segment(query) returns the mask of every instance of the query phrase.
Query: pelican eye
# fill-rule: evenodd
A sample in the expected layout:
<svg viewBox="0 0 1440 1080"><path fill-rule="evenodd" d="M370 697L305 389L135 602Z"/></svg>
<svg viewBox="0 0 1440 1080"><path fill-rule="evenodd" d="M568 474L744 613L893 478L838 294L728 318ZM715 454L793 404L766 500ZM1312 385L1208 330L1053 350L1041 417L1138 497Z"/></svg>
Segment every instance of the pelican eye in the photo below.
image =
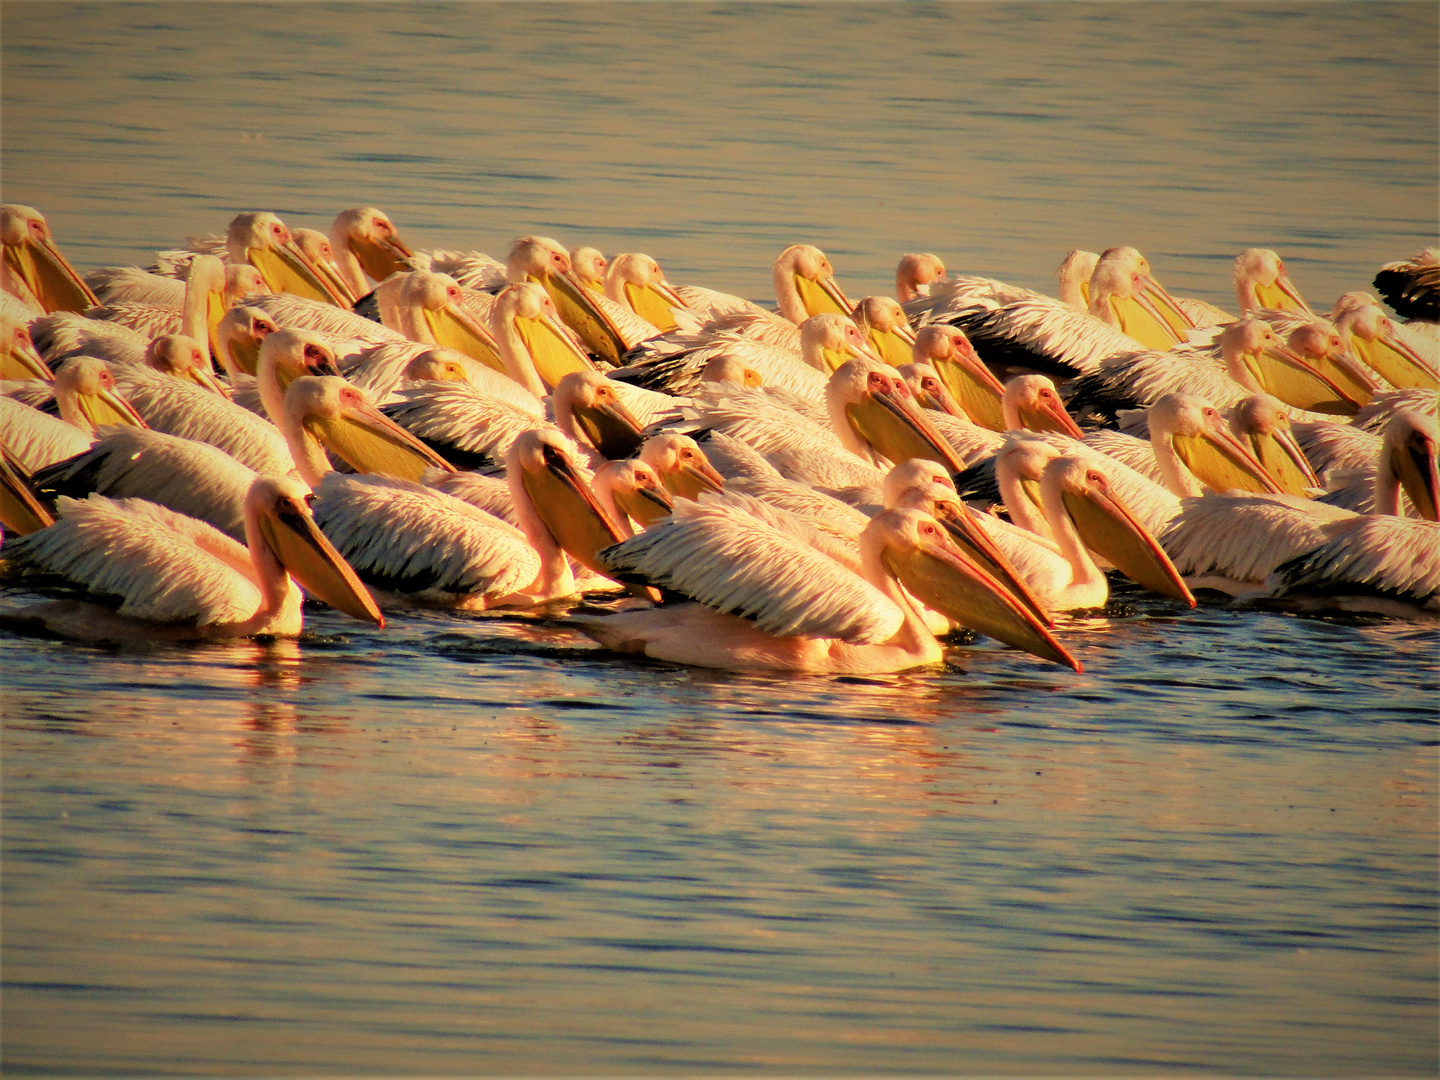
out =
<svg viewBox="0 0 1440 1080"><path fill-rule="evenodd" d="M321 349L314 345L305 345L303 352L303 357L306 362L316 364L320 364L325 362L327 358Z"/></svg>

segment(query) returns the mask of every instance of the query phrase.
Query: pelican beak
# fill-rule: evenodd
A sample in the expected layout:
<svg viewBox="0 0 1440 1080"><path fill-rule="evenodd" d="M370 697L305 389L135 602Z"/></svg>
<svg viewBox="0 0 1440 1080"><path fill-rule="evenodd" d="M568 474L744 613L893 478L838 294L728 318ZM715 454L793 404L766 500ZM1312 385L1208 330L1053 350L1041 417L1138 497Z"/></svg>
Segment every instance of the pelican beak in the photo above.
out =
<svg viewBox="0 0 1440 1080"><path fill-rule="evenodd" d="M262 328L252 336L234 337L228 343L229 355L236 368L253 377L258 370L259 352L270 330ZM219 349L212 355L223 356ZM277 378L281 374L277 370ZM286 384L282 384L283 390Z"/></svg>
<svg viewBox="0 0 1440 1080"><path fill-rule="evenodd" d="M116 391L103 387L93 395L83 394L77 395L77 404L89 423L96 429L106 425L122 425L149 428L147 424L130 402Z"/></svg>
<svg viewBox="0 0 1440 1080"><path fill-rule="evenodd" d="M619 529L599 504L588 485L562 453L547 445L543 451L544 467L534 472L522 471L522 482L540 518L562 549L587 568L608 577L612 574L597 557L598 552L624 539Z"/></svg>
<svg viewBox="0 0 1440 1080"><path fill-rule="evenodd" d="M1132 293L1129 300L1145 312L1155 322L1166 339L1163 343L1153 346L1165 351L1184 338L1175 328L1150 298L1149 289L1154 280L1147 275L1143 275L1144 291ZM1147 344L1152 344L1144 336L1138 339ZM1128 327L1126 333L1132 333ZM1154 287L1159 288L1158 284Z"/></svg>
<svg viewBox="0 0 1440 1080"><path fill-rule="evenodd" d="M883 362L890 366L898 367L911 362L913 358L914 333L905 325L903 334L899 326L891 330L882 330L874 326L868 328L866 336L871 347Z"/></svg>
<svg viewBox="0 0 1440 1080"><path fill-rule="evenodd" d="M13 340L6 345L3 353L0 353L0 378L7 380L39 380L49 382L53 381L54 374L30 342L26 340Z"/></svg>
<svg viewBox="0 0 1440 1080"><path fill-rule="evenodd" d="M795 274L794 279L798 294L809 316L830 312L851 316L855 306L848 300L832 277L823 277L811 280Z"/></svg>
<svg viewBox="0 0 1440 1080"><path fill-rule="evenodd" d="M577 404L574 408L574 416L598 452L604 457L611 460L626 458L637 452L644 441L644 436L637 420L619 400L598 404Z"/></svg>
<svg viewBox="0 0 1440 1080"><path fill-rule="evenodd" d="M1195 435L1174 435L1171 440L1176 454L1185 465L1203 484L1217 491L1236 489L1256 493L1284 493L1280 487L1248 448L1225 427L1216 424L1208 425Z"/></svg>
<svg viewBox="0 0 1440 1080"><path fill-rule="evenodd" d="M595 366L584 352L575 345L571 335L551 316L544 314L534 319L516 315L514 325L532 358L537 374L547 390L552 391L563 377L574 372L595 370Z"/></svg>
<svg viewBox="0 0 1440 1080"><path fill-rule="evenodd" d="M206 390L228 399L229 393L210 369L207 362L204 366L191 368L186 370L183 377Z"/></svg>
<svg viewBox="0 0 1440 1080"><path fill-rule="evenodd" d="M361 405L347 405L338 417L328 417L315 414L305 417L304 426L317 440L358 472L383 475L418 483L426 468L436 468L446 472L456 472L453 466L413 435L368 403Z"/></svg>
<svg viewBox="0 0 1440 1080"><path fill-rule="evenodd" d="M616 500L622 510L632 519L647 527L669 516L673 510L673 502L664 488L640 487L633 492L617 493Z"/></svg>
<svg viewBox="0 0 1440 1080"><path fill-rule="evenodd" d="M1179 339L1183 341L1189 330L1195 329L1195 325L1165 288L1154 278L1147 274L1143 278L1147 294L1159 308L1156 313L1160 315L1165 323L1176 333Z"/></svg>
<svg viewBox="0 0 1440 1080"><path fill-rule="evenodd" d="M1054 628L1053 617L1029 588L1010 562L976 521L971 510L962 504L936 503L934 516L947 530L953 539L976 563L1010 591L1043 625Z"/></svg>
<svg viewBox="0 0 1440 1080"><path fill-rule="evenodd" d="M1440 373L1410 346L1390 333L1371 342L1352 336L1351 344L1362 360L1397 388L1413 388L1440 389Z"/></svg>
<svg viewBox="0 0 1440 1080"><path fill-rule="evenodd" d="M288 573L312 596L348 615L384 627L384 619L373 599L352 568L320 530L304 505L293 499L283 499L273 515L261 515L258 524L263 538Z"/></svg>
<svg viewBox="0 0 1440 1080"><path fill-rule="evenodd" d="M935 461L945 466L953 475L963 471L963 467L950 446L917 408L890 390L872 390L864 395L861 401L845 407L846 415L858 436L878 453L897 465L916 457Z"/></svg>
<svg viewBox="0 0 1440 1080"><path fill-rule="evenodd" d="M1285 273L1281 275L1270 285L1254 284L1255 296L1261 307L1277 310L1298 310L1314 316L1313 312Z"/></svg>
<svg viewBox="0 0 1440 1080"><path fill-rule="evenodd" d="M1276 428L1268 434L1257 432L1250 435L1250 446L1256 459L1284 493L1304 496L1310 488L1321 486L1310 465L1289 429Z"/></svg>
<svg viewBox="0 0 1440 1080"><path fill-rule="evenodd" d="M588 349L610 364L618 366L628 346L617 327L595 302L593 295L587 291L573 271L562 274L547 273L541 278L534 278L544 287L554 303L562 321L577 333ZM594 368L586 358L586 368ZM577 368L570 367L561 376L566 373Z"/></svg>
<svg viewBox="0 0 1440 1080"><path fill-rule="evenodd" d="M22 280L47 313L61 310L81 313L99 305L98 299L48 237L38 240L28 237L20 244L4 246L3 259Z"/></svg>
<svg viewBox="0 0 1440 1080"><path fill-rule="evenodd" d="M686 462L670 473L662 475L662 480L673 495L693 501L697 501L702 493L708 491L718 492L723 490L725 480L708 462L703 460L696 463Z"/></svg>
<svg viewBox="0 0 1440 1080"><path fill-rule="evenodd" d="M493 335L459 304L451 302L437 309L424 309L423 318L435 344L453 349L493 369L504 373L504 365Z"/></svg>
<svg viewBox="0 0 1440 1080"><path fill-rule="evenodd" d="M1253 360L1246 358L1248 368L1264 390L1293 407L1327 413L1352 415L1361 407L1359 402L1317 366L1286 345L1279 345L1266 350ZM1266 359L1273 362L1264 365Z"/></svg>
<svg viewBox="0 0 1440 1080"><path fill-rule="evenodd" d="M1062 494L1063 502L1086 546L1106 559L1122 573L1149 590L1195 606L1195 600L1176 569L1153 536L1132 514L1107 484L1095 484L1083 495L1067 491Z"/></svg>
<svg viewBox="0 0 1440 1080"><path fill-rule="evenodd" d="M660 281L652 281L644 285L627 282L623 285L632 310L663 332L674 330L678 325L671 308L687 309L686 305L667 283Z"/></svg>
<svg viewBox="0 0 1440 1080"><path fill-rule="evenodd" d="M934 409L967 421L969 417L959 405L941 380L937 389L933 392L925 394L925 401L923 407Z"/></svg>
<svg viewBox="0 0 1440 1080"><path fill-rule="evenodd" d="M1083 438L1083 433L1059 401L1052 401L1047 398L1042 401L1036 409L1020 408L1019 413L1023 426L1033 431L1053 431L1062 433L1078 441Z"/></svg>
<svg viewBox="0 0 1440 1080"><path fill-rule="evenodd" d="M938 358L931 361L939 376L958 404L972 422L993 431L1003 432L1005 428L1002 400L1005 389L974 352L973 347L966 346L966 350L948 358Z"/></svg>
<svg viewBox="0 0 1440 1080"><path fill-rule="evenodd" d="M247 249L247 259L261 274L272 291L290 293L320 302L348 308L342 297L327 287L319 270L292 241L281 245L269 247L254 247Z"/></svg>
<svg viewBox="0 0 1440 1080"><path fill-rule="evenodd" d="M882 554L882 563L919 601L971 629L1055 663L1066 665L1080 673L1081 665L1037 618L1008 593L987 571L956 545L944 539L907 550L887 547Z"/></svg>
<svg viewBox="0 0 1440 1080"><path fill-rule="evenodd" d="M229 308L225 295L223 290L216 291L212 290L206 296L206 315L207 341L209 348L209 354L218 364L220 356L218 332L219 323Z"/></svg>
<svg viewBox="0 0 1440 1080"><path fill-rule="evenodd" d="M35 493L24 470L11 456L8 451L0 451L0 522L8 532L17 535L27 535L54 523L54 519Z"/></svg>
<svg viewBox="0 0 1440 1080"><path fill-rule="evenodd" d="M323 259L312 259L311 263L325 288L337 298L343 302L341 306L352 308L357 299L331 263Z"/></svg>
<svg viewBox="0 0 1440 1080"><path fill-rule="evenodd" d="M1414 432L1404 445L1393 449L1391 466L1420 517L1430 521L1437 521L1437 505L1440 501L1440 479L1437 475L1437 448L1434 441L1421 432Z"/></svg>
<svg viewBox="0 0 1440 1080"><path fill-rule="evenodd" d="M368 277L377 282L383 281L392 273L409 269L408 259L414 254L400 238L392 233L378 240L370 237L355 237L349 246Z"/></svg>

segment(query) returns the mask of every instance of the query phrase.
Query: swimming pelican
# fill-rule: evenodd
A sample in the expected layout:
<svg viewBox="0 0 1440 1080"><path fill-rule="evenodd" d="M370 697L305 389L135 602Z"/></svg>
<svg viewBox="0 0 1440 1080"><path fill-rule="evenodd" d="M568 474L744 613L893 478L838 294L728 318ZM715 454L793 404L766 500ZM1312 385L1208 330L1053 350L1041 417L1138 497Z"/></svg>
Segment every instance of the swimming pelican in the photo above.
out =
<svg viewBox="0 0 1440 1080"><path fill-rule="evenodd" d="M945 265L939 256L932 253L905 253L898 262L895 276L896 298L899 303L903 304L921 297L928 297L935 282L947 282Z"/></svg>
<svg viewBox="0 0 1440 1080"><path fill-rule="evenodd" d="M1090 280L1090 314L1149 350L1166 351L1182 341L1181 334L1166 320L1164 312L1151 300L1149 284L1154 281L1123 259L1107 260L1103 255Z"/></svg>
<svg viewBox="0 0 1440 1080"><path fill-rule="evenodd" d="M504 369L495 335L464 303L462 287L452 277L427 271L414 271L395 281L399 286L395 301L396 328L409 340L454 349L497 371ZM387 281L381 291L392 282Z"/></svg>
<svg viewBox="0 0 1440 1080"><path fill-rule="evenodd" d="M117 611L89 602L57 601L21 611L54 633L92 641L178 640L263 635L296 636L302 629L301 587L338 610L383 627L384 619L341 556L316 527L306 505L307 489L297 479L261 476L252 483L244 502L245 548L204 523L141 499L113 500L97 494L83 501L61 498L57 523L6 545L6 562L29 570L63 577L99 596L121 598Z"/></svg>
<svg viewBox="0 0 1440 1080"><path fill-rule="evenodd" d="M1059 289L1058 295L1061 302L1080 312L1089 312L1089 282L1101 255L1097 253L1081 249L1073 249L1063 259L1056 271Z"/></svg>
<svg viewBox="0 0 1440 1080"><path fill-rule="evenodd" d="M1290 419L1285 412L1282 403L1269 395L1261 394L1242 399L1230 412L1228 423L1232 434L1247 443L1258 461L1284 493L1305 497L1321 486L1315 471L1296 440Z"/></svg>
<svg viewBox="0 0 1440 1080"><path fill-rule="evenodd" d="M1313 316L1313 312L1290 280L1283 262L1277 253L1270 249L1247 248L1236 257L1234 269L1234 282L1242 316L1258 309L1289 310L1297 311Z"/></svg>
<svg viewBox="0 0 1440 1080"><path fill-rule="evenodd" d="M236 264L247 263L259 270L273 293L288 293L348 309L350 302L323 271L298 247L289 228L272 212L246 212L236 216L227 228L226 247L229 262Z"/></svg>
<svg viewBox="0 0 1440 1080"><path fill-rule="evenodd" d="M643 529L668 516L673 510L673 501L656 472L642 461L633 460L610 460L595 472L591 486L598 501L626 538L634 535L633 521Z"/></svg>
<svg viewBox="0 0 1440 1080"><path fill-rule="evenodd" d="M641 425L626 406L616 391L619 386L596 371L576 371L559 380L551 397L556 426L574 441L590 445L603 458L614 459L630 457L639 450L644 440Z"/></svg>
<svg viewBox="0 0 1440 1080"><path fill-rule="evenodd" d="M889 297L869 296L858 302L850 317L878 357L895 368L912 361L916 335L909 325L904 312L899 303Z"/></svg>
<svg viewBox="0 0 1440 1080"><path fill-rule="evenodd" d="M665 487L673 495L693 501L704 491L718 491L723 489L725 481L711 465L705 453L694 439L677 433L663 433L648 438L641 448L640 459L657 473Z"/></svg>
<svg viewBox="0 0 1440 1080"><path fill-rule="evenodd" d="M378 410L357 389L336 376L301 376L292 381L285 393L280 415L280 426L300 474L306 478L322 476L331 469L324 452L329 450L358 473L373 473L418 483L428 467L453 472L453 465Z"/></svg>
<svg viewBox="0 0 1440 1080"><path fill-rule="evenodd" d="M997 432L1006 430L1003 403L1004 387L979 357L959 327L934 322L918 330L912 352L913 361L930 365L968 418L975 424Z"/></svg>
<svg viewBox="0 0 1440 1080"><path fill-rule="evenodd" d="M834 430L844 447L865 461L900 464L915 456L937 461L956 474L964 469L961 462L924 413L916 407L908 388L895 369L862 358L845 363L833 374L827 387L827 402Z"/></svg>
<svg viewBox="0 0 1440 1080"><path fill-rule="evenodd" d="M408 269L407 261L414 254L399 236L391 219L373 206L346 209L337 215L330 230L330 241L338 274L352 295L358 299L370 291L366 276L379 283L395 272Z"/></svg>
<svg viewBox="0 0 1440 1080"><path fill-rule="evenodd" d="M92 436L100 426L117 424L147 427L146 423L127 399L119 392L114 375L106 361L88 357L73 357L57 372L53 387L61 419Z"/></svg>
<svg viewBox="0 0 1440 1080"><path fill-rule="evenodd" d="M581 246L570 250L572 269L581 285L592 294L603 295L606 290L605 280L608 262L598 249L588 246Z"/></svg>
<svg viewBox="0 0 1440 1080"><path fill-rule="evenodd" d="M665 279L663 272L652 257L639 253L617 254L610 262L605 274L604 290L605 295L654 327L654 333L666 332L677 329L678 324L672 308L685 309L686 305Z"/></svg>
<svg viewBox="0 0 1440 1080"><path fill-rule="evenodd" d="M265 338L279 328L274 320L261 309L242 304L227 312L216 326L216 357L231 382L232 390L237 389L244 378L254 379L258 366L259 354Z"/></svg>
<svg viewBox="0 0 1440 1080"><path fill-rule="evenodd" d="M618 366L627 347L623 336L575 276L568 252L557 242L546 237L526 236L516 241L506 261L506 277L511 284L533 282L543 287L553 302L552 312L557 313L560 320L578 335L588 350L606 362Z"/></svg>
<svg viewBox="0 0 1440 1080"><path fill-rule="evenodd" d="M1282 564L1267 579L1268 597L1304 611L1335 610L1368 612L1407 618L1419 611L1432 617L1440 613L1440 522L1414 521L1383 515L1366 515L1313 550Z"/></svg>
<svg viewBox="0 0 1440 1080"><path fill-rule="evenodd" d="M1064 407L1053 381L1043 374L1013 376L1005 385L1001 401L1006 431L1025 429L1038 432L1056 431L1079 441L1084 435Z"/></svg>
<svg viewBox="0 0 1440 1080"><path fill-rule="evenodd" d="M23 381L31 380L52 381L54 374L35 348L26 321L17 319L5 313L0 313L0 379Z"/></svg>
<svg viewBox="0 0 1440 1080"><path fill-rule="evenodd" d="M1374 438L1369 439L1373 453L1360 467L1340 472L1332 471L1327 478L1333 489L1320 500L1362 513L1371 512L1400 515L1408 508L1422 518L1436 521L1437 448L1440 444L1440 427L1433 418L1418 413L1401 411L1392 417L1379 440L1378 453L1373 450Z"/></svg>
<svg viewBox="0 0 1440 1080"><path fill-rule="evenodd" d="M85 430L8 396L0 396L0 444L26 474L32 474L43 467L83 452L94 442L93 430Z"/></svg>
<svg viewBox="0 0 1440 1080"><path fill-rule="evenodd" d="M0 288L21 301L36 314L58 311L83 312L97 305L99 301L55 245L47 220L34 208L17 204L6 204L0 207Z"/></svg>
<svg viewBox="0 0 1440 1080"><path fill-rule="evenodd" d="M602 559L618 573L635 575L699 601L604 617L572 617L570 622L611 649L687 664L741 671L795 671L815 673L886 672L940 662L944 653L896 578L922 602L968 625L1054 662L1081 667L1054 637L957 547L935 520L912 510L889 510L876 517L861 536L863 578L802 542L730 507L699 505L679 507L672 518L605 552Z"/></svg>
<svg viewBox="0 0 1440 1080"><path fill-rule="evenodd" d="M1336 314L1333 323L1343 348L1353 351L1362 361L1397 388L1413 388L1440 389L1440 370L1412 344L1404 340L1394 323L1373 303L1351 307Z"/></svg>

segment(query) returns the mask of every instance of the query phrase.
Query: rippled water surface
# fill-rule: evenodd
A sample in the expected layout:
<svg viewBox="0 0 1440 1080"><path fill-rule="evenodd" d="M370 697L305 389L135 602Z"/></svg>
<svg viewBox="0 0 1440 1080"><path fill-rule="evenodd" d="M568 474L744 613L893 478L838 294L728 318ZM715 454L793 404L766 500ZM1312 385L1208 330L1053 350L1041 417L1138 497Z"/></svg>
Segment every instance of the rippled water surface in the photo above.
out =
<svg viewBox="0 0 1440 1080"><path fill-rule="evenodd" d="M820 1072L1433 1074L1436 1069L1436 712L1440 635L1431 625L1175 606L1121 589L1122 614L1062 630L1087 671L1078 676L989 645L953 646L946 667L881 679L745 678L610 657L553 621L399 613L379 632L315 608L300 642L110 651L3 634L3 1054L6 1071L544 1073ZM1433 5L928 7L31 5L6 2L3 20L4 199L40 206L78 266L134 261L255 207L319 228L348 204L383 206L412 243L502 250L524 231L657 255L671 276L766 298L773 254L800 239L825 247L849 292L884 292L900 251L934 249L953 267L1043 287L1066 249L1136 243L1176 290L1228 303L1228 260L1249 243L1277 247L1312 300L1367 286L1378 264L1434 241L1436 196L1436 13Z"/></svg>

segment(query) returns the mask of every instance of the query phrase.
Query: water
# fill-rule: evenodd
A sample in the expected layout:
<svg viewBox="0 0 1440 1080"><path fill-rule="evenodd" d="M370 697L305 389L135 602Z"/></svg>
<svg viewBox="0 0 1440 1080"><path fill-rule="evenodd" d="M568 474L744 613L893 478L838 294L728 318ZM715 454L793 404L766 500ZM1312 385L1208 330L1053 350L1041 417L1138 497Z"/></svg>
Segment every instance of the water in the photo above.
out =
<svg viewBox="0 0 1440 1080"><path fill-rule="evenodd" d="M946 668L877 679L742 678L606 656L566 629L532 619L397 613L383 632L315 608L300 641L112 651L3 635L3 1057L7 1071L537 1073L823 1072L1433 1074L1436 1068L1436 697L1440 634L1430 626L1173 605L1121 590L1131 614L1065 628L1083 677L986 645L952 647ZM1434 238L1436 14L1432 6L508 7L5 6L3 11L4 199L39 205L78 266L133 261L256 207L320 228L344 205L381 205L413 244L503 248L527 230L657 256L673 277L767 298L769 260L790 241L819 243L852 294L886 291L900 251L934 249L954 268L1043 287L1069 247L1136 243L1176 291L1229 304L1228 260L1249 243L1281 249L1300 287L1321 305Z"/></svg>

